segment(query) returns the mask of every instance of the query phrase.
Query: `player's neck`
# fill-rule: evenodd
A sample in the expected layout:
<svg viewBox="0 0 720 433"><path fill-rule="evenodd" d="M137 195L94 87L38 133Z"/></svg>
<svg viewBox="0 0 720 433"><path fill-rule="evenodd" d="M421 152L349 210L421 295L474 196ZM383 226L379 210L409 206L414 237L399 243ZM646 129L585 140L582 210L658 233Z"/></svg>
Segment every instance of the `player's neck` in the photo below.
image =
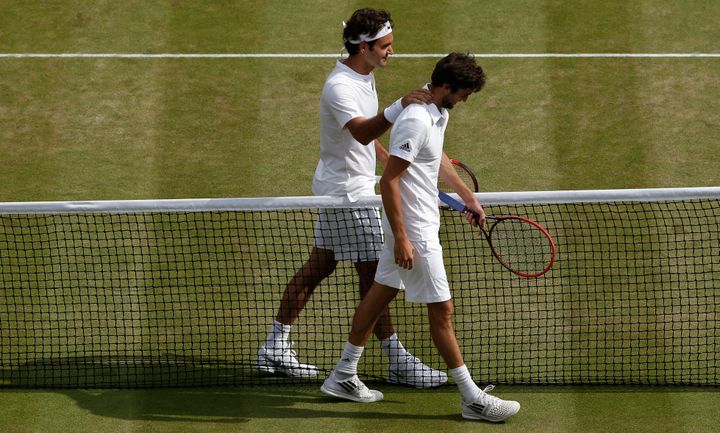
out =
<svg viewBox="0 0 720 433"><path fill-rule="evenodd" d="M447 93L442 86L440 87L436 87L431 84L428 84L428 89L430 93L433 102L436 106L439 111L442 111L443 98Z"/></svg>
<svg viewBox="0 0 720 433"><path fill-rule="evenodd" d="M351 55L346 59L342 62L347 66L359 74L364 75L368 75L374 70L374 66L370 65L361 55Z"/></svg>

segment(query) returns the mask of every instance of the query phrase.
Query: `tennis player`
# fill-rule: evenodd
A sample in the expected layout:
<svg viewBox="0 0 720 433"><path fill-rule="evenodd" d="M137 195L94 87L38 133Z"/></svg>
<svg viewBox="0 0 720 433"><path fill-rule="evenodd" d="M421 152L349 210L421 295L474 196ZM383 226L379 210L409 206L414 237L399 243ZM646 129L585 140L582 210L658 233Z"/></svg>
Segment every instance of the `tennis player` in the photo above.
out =
<svg viewBox="0 0 720 433"><path fill-rule="evenodd" d="M380 183L384 208L382 221L386 236L373 286L356 310L349 339L339 362L320 388L325 394L362 403L383 400L382 392L368 389L357 376L357 365L374 323L400 290L405 290L406 301L427 304L430 330L435 345L448 366L461 394L462 416L468 419L500 422L517 413L521 407L516 401L505 401L487 393L494 388L490 385L482 390L475 384L464 362L452 324L453 304L445 270L439 238L440 217L438 207L437 184L439 172L443 180L453 185L468 207L480 216L479 224L484 224L484 213L482 207L467 187L461 187L459 182L448 177L456 173L441 168L447 158L443 151L444 134L451 109L456 103L467 100L470 95L481 90L486 82L484 73L472 56L454 53L443 58L436 64L429 89L434 103L427 105L414 104L406 108L396 121L391 133L389 151L390 156ZM468 213L470 222L476 225L476 220Z"/></svg>
<svg viewBox="0 0 720 433"><path fill-rule="evenodd" d="M412 103L431 103L429 92L422 89L413 91L378 114L378 101L373 70L386 65L393 50L392 20L389 13L383 10L361 9L356 11L344 26L343 37L348 59L338 61L326 81L322 92L320 108L320 158L313 181L313 192L318 195L343 196L350 204L362 196L375 194L376 158L384 165L389 155L377 138L390 128L405 106ZM315 244L308 260L289 282L267 339L258 352L257 367L261 371L299 377L317 377L318 369L313 365L300 363L289 339L291 327L296 321L316 287L333 272L339 261L352 261L359 276L360 298L364 297L373 282L383 237L378 209L328 209L319 213L315 228ZM394 331L389 311L385 308L379 315L374 331L388 359L388 382L423 388L438 386L447 381L447 374L428 367L404 348Z"/></svg>

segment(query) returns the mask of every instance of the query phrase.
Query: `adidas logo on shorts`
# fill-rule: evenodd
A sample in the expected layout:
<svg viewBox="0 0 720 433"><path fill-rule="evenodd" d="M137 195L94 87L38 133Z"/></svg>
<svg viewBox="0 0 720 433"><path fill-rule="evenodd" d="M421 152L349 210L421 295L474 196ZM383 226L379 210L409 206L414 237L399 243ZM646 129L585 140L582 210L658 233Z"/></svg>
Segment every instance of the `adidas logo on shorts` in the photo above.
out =
<svg viewBox="0 0 720 433"><path fill-rule="evenodd" d="M410 152L411 148L409 142L406 142L400 146L400 149L407 152Z"/></svg>

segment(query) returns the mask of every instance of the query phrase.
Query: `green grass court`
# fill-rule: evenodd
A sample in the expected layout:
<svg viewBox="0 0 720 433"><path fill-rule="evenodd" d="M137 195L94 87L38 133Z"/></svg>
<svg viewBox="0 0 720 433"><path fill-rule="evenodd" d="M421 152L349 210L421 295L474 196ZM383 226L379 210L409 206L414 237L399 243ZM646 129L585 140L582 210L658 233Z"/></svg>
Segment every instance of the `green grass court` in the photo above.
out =
<svg viewBox="0 0 720 433"><path fill-rule="evenodd" d="M5 165L0 173L0 201L247 197L308 195L318 155L318 96L334 58L0 58L0 151ZM490 54L595 53L716 54L720 31L720 3L709 0L565 1L387 1L378 3L313 1L293 3L277 1L66 1L32 2L5 0L0 6L0 54L47 53L193 53L330 54L339 53L341 24L356 8L368 6L390 9L395 21L395 52L401 55L456 51ZM505 57L497 56L479 59L488 76L487 88L453 110L444 150L477 171L482 191L505 191L720 186L718 147L720 136L720 57ZM497 394L522 402L520 415L499 426L461 422L456 388L422 391L381 385L387 401L370 407L328 400L313 386L266 387L128 390L0 390L0 432L64 432L103 431L154 432L426 431L587 432L713 432L720 423L720 395L715 387L498 386ZM396 58L376 74L381 108L427 80L437 58Z"/></svg>

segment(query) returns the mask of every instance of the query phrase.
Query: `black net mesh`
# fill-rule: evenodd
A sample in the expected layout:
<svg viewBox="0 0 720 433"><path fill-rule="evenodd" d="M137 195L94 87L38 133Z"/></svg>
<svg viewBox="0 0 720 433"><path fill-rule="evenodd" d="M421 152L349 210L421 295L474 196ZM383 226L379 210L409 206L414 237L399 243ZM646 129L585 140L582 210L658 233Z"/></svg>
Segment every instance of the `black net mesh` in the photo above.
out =
<svg viewBox="0 0 720 433"><path fill-rule="evenodd" d="M288 282L305 261L312 247L317 208L240 211L44 214L0 215L0 387L135 387L237 385L308 381L264 374L255 368L258 349L265 340ZM453 323L468 366L477 381L510 384L683 384L716 385L720 382L720 202L715 200L702 200L485 206L488 214L517 214L536 220L551 232L559 250L552 270L539 279L523 279L508 272L493 259L484 240L455 212L443 211L441 237L456 310ZM291 335L299 359L321 369L318 382L333 368L346 340L353 312L358 302L358 279L353 264L344 262L317 288ZM405 347L432 367L445 369L430 339L425 306L405 302L402 293L391 306L394 325ZM387 361L377 341L371 339L359 366L361 378L384 378Z"/></svg>

